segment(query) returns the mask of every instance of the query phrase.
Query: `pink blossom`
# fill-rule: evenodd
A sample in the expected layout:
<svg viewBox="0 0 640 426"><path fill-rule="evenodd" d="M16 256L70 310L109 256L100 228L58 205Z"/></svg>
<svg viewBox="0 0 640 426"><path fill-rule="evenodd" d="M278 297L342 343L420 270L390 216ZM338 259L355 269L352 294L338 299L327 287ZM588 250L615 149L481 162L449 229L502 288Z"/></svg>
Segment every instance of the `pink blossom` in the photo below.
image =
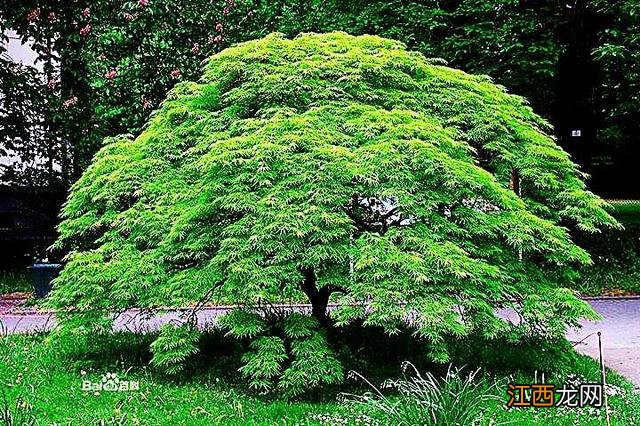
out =
<svg viewBox="0 0 640 426"><path fill-rule="evenodd" d="M114 68L106 73L105 74L105 78L109 80L113 80L117 75L117 72Z"/></svg>
<svg viewBox="0 0 640 426"><path fill-rule="evenodd" d="M84 9L83 8L82 13L83 17L88 18L90 15L90 9L88 7Z"/></svg>
<svg viewBox="0 0 640 426"><path fill-rule="evenodd" d="M173 69L170 74L172 78L176 79L180 77L181 75L181 71L178 69Z"/></svg>
<svg viewBox="0 0 640 426"><path fill-rule="evenodd" d="M48 15L48 19L51 23L52 22L56 21L57 17L56 13L54 12L50 12Z"/></svg>
<svg viewBox="0 0 640 426"><path fill-rule="evenodd" d="M217 23L215 29L217 30L215 31L222 32L223 30L223 25L221 23Z"/></svg>
<svg viewBox="0 0 640 426"><path fill-rule="evenodd" d="M32 10L27 14L27 18L26 18L28 22L32 23L40 19L40 8L37 8Z"/></svg>
<svg viewBox="0 0 640 426"><path fill-rule="evenodd" d="M234 7L236 4L235 0L226 0L227 5L230 7Z"/></svg>
<svg viewBox="0 0 640 426"><path fill-rule="evenodd" d="M194 43L193 48L192 46L191 52L194 54L198 54L200 50L200 47L198 43Z"/></svg>
<svg viewBox="0 0 640 426"><path fill-rule="evenodd" d="M226 15L230 13L230 9L229 7L225 7L223 10L223 14L225 14Z"/></svg>
<svg viewBox="0 0 640 426"><path fill-rule="evenodd" d="M81 29L80 32L81 35L85 36L91 33L91 26L89 25L87 25Z"/></svg>
<svg viewBox="0 0 640 426"><path fill-rule="evenodd" d="M224 37L223 39L222 35L216 35L214 38L214 42L217 44L219 44L223 42L224 41Z"/></svg>
<svg viewBox="0 0 640 426"><path fill-rule="evenodd" d="M145 95L141 95L141 100L143 109L148 109L152 107L153 106L152 103L149 99L147 99Z"/></svg>
<svg viewBox="0 0 640 426"><path fill-rule="evenodd" d="M142 7L144 7L148 6L149 2L149 0L138 0L138 4Z"/></svg>
<svg viewBox="0 0 640 426"><path fill-rule="evenodd" d="M78 99L76 96L72 96L63 102L63 108L66 109L76 105L78 101Z"/></svg>
<svg viewBox="0 0 640 426"><path fill-rule="evenodd" d="M133 20L134 18L134 16L133 15L129 13L125 13L124 16L125 20L129 22Z"/></svg>
<svg viewBox="0 0 640 426"><path fill-rule="evenodd" d="M55 89L58 83L58 80L56 79L49 79L47 82L47 87L51 90Z"/></svg>

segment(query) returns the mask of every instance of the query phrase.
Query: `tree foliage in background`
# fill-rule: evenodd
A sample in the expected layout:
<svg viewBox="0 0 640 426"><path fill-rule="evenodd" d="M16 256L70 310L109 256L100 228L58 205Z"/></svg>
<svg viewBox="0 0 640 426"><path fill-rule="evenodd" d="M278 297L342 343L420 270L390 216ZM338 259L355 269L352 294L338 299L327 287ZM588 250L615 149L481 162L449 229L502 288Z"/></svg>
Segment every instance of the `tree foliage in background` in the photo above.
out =
<svg viewBox="0 0 640 426"><path fill-rule="evenodd" d="M109 331L112 313L132 307L150 308L223 299L239 306L219 323L231 336L250 342L242 372L258 390L280 389L295 395L308 386L341 380L341 368L327 335L333 327L362 322L395 333L409 321L416 335L432 342L432 358L445 360L444 339L474 332L487 336L557 335L582 316L593 317L590 307L561 285L570 279L574 266L590 262L588 254L572 242L567 226L590 232L615 224L603 201L586 190L579 170L548 134L550 126L532 111L523 98L511 95L485 77L468 74L430 62L420 53L407 51L402 43L377 37L332 33L324 35L308 34L290 40L278 34L232 47L210 58L199 81L178 83L138 137L111 138L75 185L64 208L58 247L69 250L68 262L56 283L50 304L59 310L64 332ZM195 327L166 327L154 347L156 364L174 371L195 348ZM290 298L304 298L312 304L311 317L296 313L268 315L260 308ZM496 316L496 308L514 308L522 321L515 326ZM327 306L330 299L338 304L329 316Z"/></svg>
<svg viewBox="0 0 640 426"><path fill-rule="evenodd" d="M152 109L156 107L173 85L181 79L195 79L199 74L201 61L212 53L229 44L259 38L272 31L282 32L291 37L305 31L325 32L340 30L355 34L375 34L399 40L431 57L443 58L455 66L471 72L492 75L514 92L528 97L537 108L548 114L552 101L555 66L563 47L556 40L557 27L562 20L562 8L555 3L527 7L520 2L507 1L497 4L481 1L430 1L420 4L402 1L301 1L281 0L265 3L251 1L187 2L183 0L173 0L166 2L114 2L106 17L98 9L96 18L91 18L93 36L87 38L86 53L93 85L100 97L97 112L103 122L109 123L110 135L126 132L137 132Z"/></svg>
<svg viewBox="0 0 640 426"><path fill-rule="evenodd" d="M45 69L43 81L35 92L50 98L46 108L37 112L45 123L46 135L38 140L13 144L14 154L26 163L35 156L42 158L46 165L56 165L49 170L51 183L67 186L77 178L101 145L104 138L126 132L138 132L152 110L156 108L172 86L184 78L195 78L200 71L201 61L227 43L228 33L244 34L243 22L251 18L252 11L232 0L196 1L173 0L164 2L144 0L133 1L111 0L90 1L82 0L28 1L0 0L0 31L13 28L32 47ZM12 183L24 185L42 184L26 179L14 179ZM9 140L10 136L0 133L0 138ZM37 144L38 151L34 152L33 142Z"/></svg>
<svg viewBox="0 0 640 426"><path fill-rule="evenodd" d="M638 111L635 86L637 71L637 6L634 1L563 2L549 1L525 2L514 0L491 2L476 0L430 0L422 2L400 1L276 0L269 2L250 0L167 0L29 1L0 0L0 26L14 28L23 36L35 39L35 49L45 63L52 59L59 61L61 68L49 76L49 87L56 88L48 113L54 135L40 141L62 166L62 180L68 184L77 178L105 137L125 133L139 134L149 115L178 81L196 79L200 73L201 60L231 44L261 37L274 30L292 37L303 31L323 32L341 30L354 34L374 34L399 40L430 57L441 57L454 67L470 72L489 75L512 92L528 97L536 110L548 119L553 116L559 58L568 47L559 35L576 10L590 10L600 17L600 43L593 54L603 68L605 77L593 96L603 99L601 115L606 117L606 128L598 133L599 140L615 144L635 137ZM25 157L33 155L29 146L25 144ZM53 149L49 140L57 140Z"/></svg>
<svg viewBox="0 0 640 426"><path fill-rule="evenodd" d="M600 134L600 139L604 142L614 146L623 146L630 140L637 141L637 136L640 132L640 4L634 0L610 2L600 0L594 3L600 12L609 16L613 24L602 30L602 43L594 52L594 56L603 69L602 89L603 103L605 107L603 111L605 124Z"/></svg>
<svg viewBox="0 0 640 426"><path fill-rule="evenodd" d="M8 180L14 185L66 187L73 181L83 166L82 158L90 157L98 147L91 108L92 93L88 89L88 78L82 58L84 38L80 31L78 18L81 14L83 4L77 0L69 1L51 1L43 2L35 0L23 1L5 0L0 3L0 31L15 30L24 43L34 51L43 71L37 77L28 93L40 99L44 99L39 108L30 112L40 121L38 127L26 122L25 129L29 133L35 130L35 136L13 141L12 150L17 160L16 167L21 168L25 162L31 171L36 171L44 179L36 179L28 175L17 175L11 170L7 171L13 178ZM0 133L0 138L10 141L5 134ZM32 158L38 158L38 164L32 164ZM12 93L11 97L24 95Z"/></svg>
<svg viewBox="0 0 640 426"><path fill-rule="evenodd" d="M10 183L20 181L42 182L49 183L42 167L38 167L37 158L43 154L42 149L46 146L40 142L45 136L43 120L46 103L42 90L42 82L35 68L15 63L7 54L4 44L8 39L4 36L0 36L0 137L3 142L0 146L0 157L5 157L7 161L0 164L0 183ZM10 160L15 152L24 152L20 159L23 163L18 167L10 164Z"/></svg>

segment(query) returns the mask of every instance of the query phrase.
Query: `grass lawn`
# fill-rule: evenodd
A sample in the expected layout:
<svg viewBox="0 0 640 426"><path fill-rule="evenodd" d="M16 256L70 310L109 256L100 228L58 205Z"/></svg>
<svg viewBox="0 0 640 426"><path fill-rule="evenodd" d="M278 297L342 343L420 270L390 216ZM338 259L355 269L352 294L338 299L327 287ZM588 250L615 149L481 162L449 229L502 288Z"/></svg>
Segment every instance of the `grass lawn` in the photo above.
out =
<svg viewBox="0 0 640 426"><path fill-rule="evenodd" d="M9 405L14 407L22 401L26 402L27 409L22 411L35 417L39 424L107 425L218 424L233 425L256 424L306 424L311 415L341 411L336 401L308 403L266 400L244 394L229 374L216 368L195 374L187 380L174 381L155 374L143 364L146 353L136 336L121 335L108 342L93 342L95 349L105 349L105 353L87 352L84 358L69 359L69 351L75 352L74 342L67 342L70 346L53 348L44 342L46 336L5 336L0 342L0 381L5 389ZM120 380L139 381L139 390L123 392L89 392L81 390L83 380L98 382L106 372L118 374Z"/></svg>
<svg viewBox="0 0 640 426"><path fill-rule="evenodd" d="M17 292L24 292L33 291L33 287L30 275L27 270L23 271L10 270L6 271L0 270L0 295L3 294Z"/></svg>
<svg viewBox="0 0 640 426"><path fill-rule="evenodd" d="M624 224L640 224L640 200L609 200L608 202L612 205L613 209L612 213L616 218L618 220Z"/></svg>
<svg viewBox="0 0 640 426"><path fill-rule="evenodd" d="M340 391L361 394L367 389L361 381L351 381L343 388L329 389L302 400L287 401L282 399L253 395L243 390L243 383L236 373L238 359L234 351L215 351L207 357L200 356L180 379L169 379L147 368L149 337L120 334L109 337L95 337L87 341L64 339L51 346L44 335L1 337L0 345L0 413L3 395L6 405L16 418L21 415L27 420L32 419L38 424L81 425L201 425L300 425L367 424L364 420L369 414L366 409L338 402L336 396ZM518 425L604 425L603 410L589 409L505 409L507 373L515 373L513 380L518 383L532 383L536 375L532 365L539 365L541 369L553 368L546 380L551 383L565 383L571 374L578 376L578 380L593 382L599 379L597 363L574 352L507 346L497 344L493 347L462 344L452 352L456 364L479 367L501 381L493 391L498 398L486 408L498 425L508 421ZM613 411L613 425L640 425L640 397L631 393L631 385L619 376L610 373L609 380L615 393L608 399ZM82 381L99 382L105 373L116 373L120 380L138 381L140 390L114 392L82 391ZM385 374L397 377L400 372L396 371L359 371L377 384ZM31 423L14 421L13 425Z"/></svg>
<svg viewBox="0 0 640 426"><path fill-rule="evenodd" d="M621 261L617 259L613 259L608 263L600 263L592 265L584 269L581 276L576 285L576 289L583 295L588 296L617 296L640 295L640 258L636 257L625 261Z"/></svg>
<svg viewBox="0 0 640 426"><path fill-rule="evenodd" d="M593 296L615 296L640 294L640 246L637 241L640 236L640 200L609 200L613 208L612 214L626 229L619 231L606 231L601 234L591 235L584 247L591 252L595 264L582 268L580 276L575 283L575 287L582 295Z"/></svg>

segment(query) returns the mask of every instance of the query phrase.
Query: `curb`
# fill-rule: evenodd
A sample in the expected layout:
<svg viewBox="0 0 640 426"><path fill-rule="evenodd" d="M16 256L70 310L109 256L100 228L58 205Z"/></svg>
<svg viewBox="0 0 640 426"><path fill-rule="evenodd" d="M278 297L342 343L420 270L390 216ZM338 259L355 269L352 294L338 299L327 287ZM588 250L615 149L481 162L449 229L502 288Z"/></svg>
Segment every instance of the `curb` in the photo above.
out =
<svg viewBox="0 0 640 426"><path fill-rule="evenodd" d="M631 300L640 300L640 295L626 295L622 296L584 296L579 298L586 301L603 301L612 300L616 301Z"/></svg>

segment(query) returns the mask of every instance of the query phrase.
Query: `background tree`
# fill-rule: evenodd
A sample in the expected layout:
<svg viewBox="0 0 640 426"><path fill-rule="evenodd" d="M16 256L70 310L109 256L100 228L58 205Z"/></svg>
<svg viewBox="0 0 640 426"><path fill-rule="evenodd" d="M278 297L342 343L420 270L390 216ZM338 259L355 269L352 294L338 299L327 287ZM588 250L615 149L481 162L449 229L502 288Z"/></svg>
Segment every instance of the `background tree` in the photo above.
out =
<svg viewBox="0 0 640 426"><path fill-rule="evenodd" d="M0 0L0 30L14 29L25 42L29 41L45 68L43 79L47 85L40 88L41 96L49 97L42 119L45 123L46 137L37 140L43 161L57 165L56 183L67 186L77 178L106 137L125 132L138 132L149 114L166 95L167 91L184 77L193 77L199 72L200 62L224 41L226 27L220 23L234 15L237 7L235 1L200 2L170 1L166 2L134 1L26 1ZM16 156L27 159L34 154L28 145L14 145Z"/></svg>
<svg viewBox="0 0 640 426"><path fill-rule="evenodd" d="M109 331L113 312L136 306L152 310L165 306L222 299L241 306L220 322L230 335L251 341L242 371L256 388L267 390L277 387L296 394L309 385L338 381L342 371L327 337L333 327L361 322L394 333L409 323L416 335L431 341L433 358L443 360L445 338L478 332L485 336L559 335L580 317L593 315L590 308L562 285L570 280L574 266L590 262L588 254L572 242L567 226L593 232L615 224L599 198L587 191L577 168L548 134L550 127L519 97L510 95L487 79L431 63L397 42L382 38L334 33L324 35L308 34L289 40L278 34L232 47L210 58L199 82L178 83L138 138L119 137L109 141L75 185L64 209L58 246L71 250L67 264L56 284L50 305L59 309L64 331ZM166 327L153 345L155 363L173 372L196 349L197 333L192 322L180 328ZM262 307L287 298L304 298L312 304L311 317L298 313L270 315ZM496 308L514 308L521 320L516 326L496 316ZM516 170L520 197L509 188ZM338 303L328 316L327 301Z"/></svg>
<svg viewBox="0 0 640 426"><path fill-rule="evenodd" d="M397 1L275 0L267 3L248 0L185 1L121 0L55 2L3 0L0 5L5 25L37 40L36 49L46 61L51 47L62 64L57 100L51 103L50 115L58 135L52 139L64 141L59 158L68 160L66 183L75 180L106 137L124 133L138 134L149 115L178 81L198 78L202 60L224 47L278 30L292 37L301 32L343 30L353 34L375 34L396 39L430 57L438 57L467 72L490 75L511 92L525 96L539 113L551 121L561 145L568 150L585 170L595 176L592 187L611 196L633 197L634 186L628 183L633 169L630 162L637 137L636 116L639 110L632 94L636 63L633 56L638 13L635 2L537 1L428 0L423 2ZM582 130L579 138L570 136L573 129Z"/></svg>
<svg viewBox="0 0 640 426"><path fill-rule="evenodd" d="M151 110L163 99L169 89L180 79L196 79L200 70L200 62L214 52L233 43L261 37L272 31L282 32L291 37L306 31L323 32L341 30L354 34L375 34L400 40L430 57L444 58L453 65L471 72L492 75L502 84L532 100L534 106L548 116L552 111L556 62L563 47L557 41L557 29L563 19L562 7L554 2L537 4L533 7L510 1L498 4L481 1L430 1L422 3L376 1L372 2L306 1L279 0L271 3L222 1L213 4L174 0L167 2L115 2L106 15L98 10L92 26L95 36L88 38L87 53L93 69L92 78L98 93L102 94L99 115L107 119L111 135L138 131Z"/></svg>
<svg viewBox="0 0 640 426"><path fill-rule="evenodd" d="M43 95L42 89L43 83L35 68L15 63L7 54L3 44L8 40L4 34L1 47L0 45L0 139L4 140L0 147L0 155L8 158L7 164L0 164L0 183L19 184L35 183L46 184L50 183L51 170L44 164L37 162L45 154L41 151L47 146L41 142L45 136L44 120L46 104L46 99ZM12 166L10 162L15 160L14 154L18 154L19 166Z"/></svg>
<svg viewBox="0 0 640 426"><path fill-rule="evenodd" d="M90 28L81 25L83 2L51 1L47 2L6 0L0 3L0 30L14 29L19 35L24 43L28 43L37 55L37 61L42 62L43 74L38 76L43 83L39 87L39 96L45 100L43 109L38 113L41 117L43 132L41 137L31 141L39 144L38 156L41 162L48 165L50 186L66 188L77 177L83 166L82 155L86 158L94 153L98 145L91 129L95 126L92 120L90 106L92 95L88 88L88 77L85 71L85 63L82 59L83 38L90 33ZM22 146L16 145L14 151L18 158L28 158L33 155L29 143Z"/></svg>
<svg viewBox="0 0 640 426"><path fill-rule="evenodd" d="M603 166L607 168L612 180L627 190L618 195L622 197L634 196L634 191L625 188L635 188L635 165L640 154L640 145L638 141L640 130L640 6L637 1L620 1L616 2L596 1L592 7L600 14L607 17L609 25L603 25L600 29L600 41L593 52L597 64L601 67L602 73L601 85L595 89L601 101L600 105L602 118L602 124L598 132L598 140L606 157Z"/></svg>

